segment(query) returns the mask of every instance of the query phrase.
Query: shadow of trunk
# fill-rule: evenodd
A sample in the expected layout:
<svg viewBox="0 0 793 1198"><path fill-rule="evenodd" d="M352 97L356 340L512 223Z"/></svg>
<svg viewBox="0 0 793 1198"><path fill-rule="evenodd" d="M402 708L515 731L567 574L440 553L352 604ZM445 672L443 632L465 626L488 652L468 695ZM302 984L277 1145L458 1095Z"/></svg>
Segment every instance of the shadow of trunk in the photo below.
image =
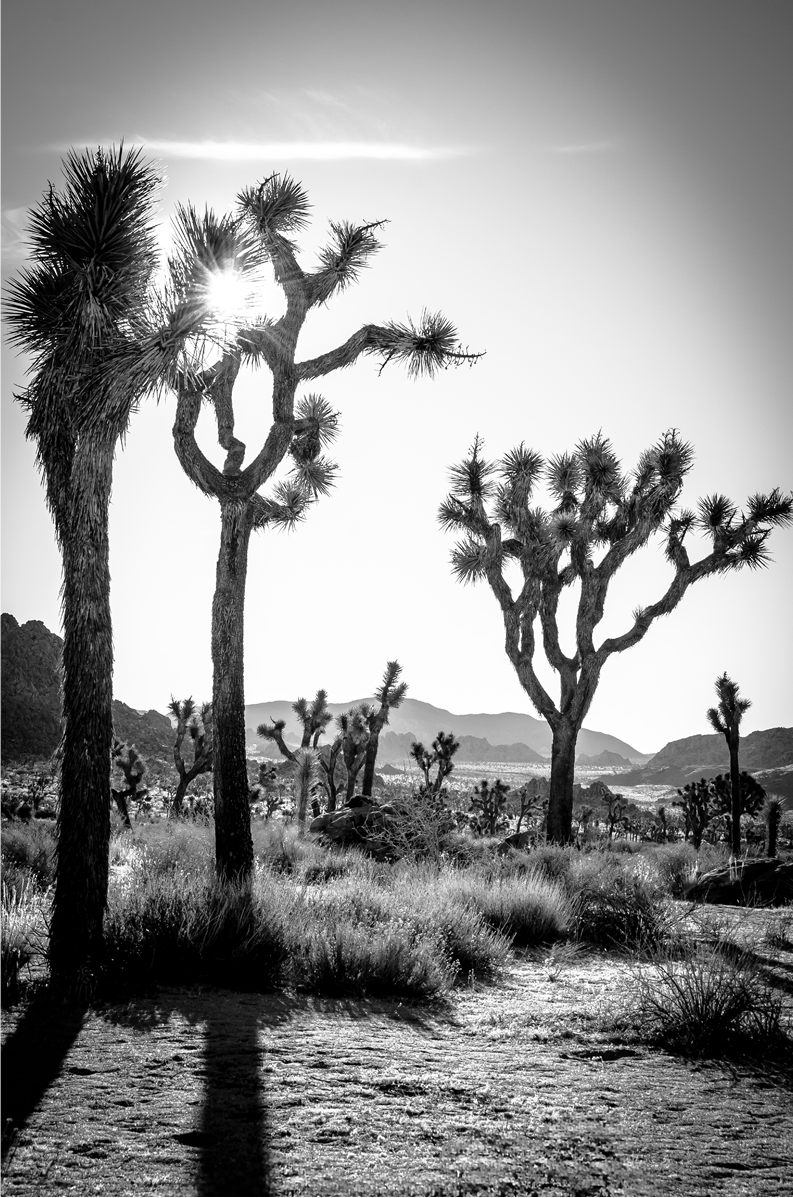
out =
<svg viewBox="0 0 793 1198"><path fill-rule="evenodd" d="M45 996L31 1003L2 1050L2 1158L4 1162L16 1142L18 1134L38 1105L47 1089L58 1075L64 1060L82 1028L87 1010L84 1004L67 1005L54 1003L49 997Z"/></svg>

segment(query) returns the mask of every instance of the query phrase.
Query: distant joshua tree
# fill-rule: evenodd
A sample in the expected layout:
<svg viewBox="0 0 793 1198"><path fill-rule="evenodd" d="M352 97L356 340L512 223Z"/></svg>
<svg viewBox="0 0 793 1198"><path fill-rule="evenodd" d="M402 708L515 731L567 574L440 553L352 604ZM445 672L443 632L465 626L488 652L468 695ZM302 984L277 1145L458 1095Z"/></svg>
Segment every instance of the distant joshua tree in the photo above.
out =
<svg viewBox="0 0 793 1198"><path fill-rule="evenodd" d="M384 726L388 724L391 710L398 708L403 701L408 689L407 683L399 681L402 668L397 660L387 662L382 682L374 697L380 707L372 708L366 719L368 734L365 753L364 773L361 791L364 796L371 797L374 779L375 768L380 734Z"/></svg>
<svg viewBox="0 0 793 1198"><path fill-rule="evenodd" d="M374 708L366 703L361 705L339 715L336 720L341 739L341 753L347 776L345 800L351 799L354 795L357 776L364 764L369 740L369 724L374 716Z"/></svg>
<svg viewBox="0 0 793 1198"><path fill-rule="evenodd" d="M130 829L129 801L139 801L146 796L146 788L141 788L141 782L147 768L145 761L138 752L135 746L114 739L111 755L112 764L122 772L126 785L123 789L112 788L112 795L126 827Z"/></svg>
<svg viewBox="0 0 793 1198"><path fill-rule="evenodd" d="M491 786L485 778L474 791L470 807L479 812L478 819L479 825L483 833L491 836L495 836L504 818L506 807L506 797L511 789L498 778Z"/></svg>
<svg viewBox="0 0 793 1198"><path fill-rule="evenodd" d="M178 819L182 813L182 803L192 781L201 774L211 772L213 767L213 733L212 708L210 703L204 703L198 708L191 697L178 701L172 696L169 705L169 710L176 720L176 737L173 749L173 758L179 779L168 815ZM184 760L182 749L185 738L188 733L193 745L193 764L188 768Z"/></svg>
<svg viewBox="0 0 793 1198"><path fill-rule="evenodd" d="M466 460L451 469L452 490L439 511L442 527L463 533L452 554L453 572L462 583L486 580L499 604L506 634L506 652L526 693L553 732L548 828L549 840L565 844L571 837L576 739L595 694L606 659L639 643L655 620L675 609L690 585L712 575L764 565L768 558L766 543L772 526L791 523L793 497L778 490L750 497L743 513L723 494L700 499L696 513L677 506L684 479L693 464L693 451L672 429L642 455L634 472L625 474L608 441L601 433L579 442L574 450L547 461L521 443L496 464L482 459L482 442L477 436ZM632 623L622 635L606 637L596 646L594 633L603 618L608 588L618 569L657 534L663 534L666 558L674 574L659 600L635 610ZM573 654L563 652L557 614L564 589L575 586L579 589ZM545 655L560 679L560 700L555 704L535 670L536 624L540 626ZM683 541L694 530L710 539L710 553L692 563ZM534 490L542 482L548 487L554 503L546 510L532 504ZM505 575L514 564L522 576L516 588Z"/></svg>
<svg viewBox="0 0 793 1198"><path fill-rule="evenodd" d="M741 810L741 788L739 762L739 750L740 724L743 716L751 705L751 700L738 698L739 686L725 673L716 680L715 685L719 701L718 706L708 709L707 717L714 730L723 735L728 745L730 760L730 781L732 800L731 821L731 851L734 858L738 859L741 849L740 814Z"/></svg>
<svg viewBox="0 0 793 1198"><path fill-rule="evenodd" d="M413 741L410 750L410 754L424 774L423 793L429 796L439 796L446 779L451 773L454 767L452 759L461 746L452 733L445 733L439 730L438 736L433 740L431 750L427 750L421 741ZM437 765L437 775L431 779L431 770Z"/></svg>

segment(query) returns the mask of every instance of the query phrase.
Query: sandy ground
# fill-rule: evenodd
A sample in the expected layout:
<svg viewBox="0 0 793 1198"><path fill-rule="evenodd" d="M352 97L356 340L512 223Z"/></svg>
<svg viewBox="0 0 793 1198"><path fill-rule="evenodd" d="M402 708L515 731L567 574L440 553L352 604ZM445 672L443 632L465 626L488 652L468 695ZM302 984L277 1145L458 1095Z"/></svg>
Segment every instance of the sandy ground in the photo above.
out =
<svg viewBox="0 0 793 1198"><path fill-rule="evenodd" d="M793 1084L780 1070L693 1063L623 1040L610 1028L628 999L629 966L617 957L577 952L557 964L535 957L515 962L500 986L461 990L444 1009L278 995L243 994L208 988L163 989L145 998L88 1012L66 1010L6 1019L4 1061L15 1083L3 1110L11 1144L4 1163L4 1195L449 1195L484 1194L629 1195L790 1195L793 1191Z"/></svg>

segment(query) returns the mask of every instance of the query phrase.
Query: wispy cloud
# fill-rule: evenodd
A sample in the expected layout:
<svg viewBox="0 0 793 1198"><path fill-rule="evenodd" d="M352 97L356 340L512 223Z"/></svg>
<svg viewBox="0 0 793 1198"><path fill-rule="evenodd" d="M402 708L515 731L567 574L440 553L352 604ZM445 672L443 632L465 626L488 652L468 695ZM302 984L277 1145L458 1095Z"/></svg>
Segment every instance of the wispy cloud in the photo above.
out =
<svg viewBox="0 0 793 1198"><path fill-rule="evenodd" d="M208 141L190 141L135 138L133 144L142 146L145 150L173 158L220 161L303 160L329 161L357 159L404 161L426 161L464 156L472 152L465 148L438 147L434 148L388 142L271 142L267 143ZM72 142L72 146L83 147L96 145L96 140ZM59 145L58 150L62 152L69 147Z"/></svg>
<svg viewBox="0 0 793 1198"><path fill-rule="evenodd" d="M2 254L4 258L14 259L27 257L29 251L27 231L28 217L28 209L20 207L7 207L2 210Z"/></svg>
<svg viewBox="0 0 793 1198"><path fill-rule="evenodd" d="M556 154L576 155L601 153L617 149L620 143L615 139L559 145L553 147L552 152Z"/></svg>

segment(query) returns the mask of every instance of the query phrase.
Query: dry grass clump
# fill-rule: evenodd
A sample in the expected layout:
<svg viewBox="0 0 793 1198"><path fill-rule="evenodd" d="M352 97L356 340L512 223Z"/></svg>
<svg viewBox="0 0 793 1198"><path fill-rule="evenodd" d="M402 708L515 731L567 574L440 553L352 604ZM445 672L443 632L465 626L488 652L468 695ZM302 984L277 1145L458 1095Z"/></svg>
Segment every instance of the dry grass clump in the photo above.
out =
<svg viewBox="0 0 793 1198"><path fill-rule="evenodd" d="M663 957L637 968L634 985L634 1000L631 1019L642 1039L691 1056L764 1056L772 1052L791 1051L790 1022L782 1002L763 977L753 954L699 945L690 957L682 959Z"/></svg>
<svg viewBox="0 0 793 1198"><path fill-rule="evenodd" d="M1 893L2 928L0 934L0 995L3 1006L12 1005L20 999L25 989L22 973L35 962L43 962L46 948L50 894L48 890L41 890L33 875L10 883L3 879Z"/></svg>

